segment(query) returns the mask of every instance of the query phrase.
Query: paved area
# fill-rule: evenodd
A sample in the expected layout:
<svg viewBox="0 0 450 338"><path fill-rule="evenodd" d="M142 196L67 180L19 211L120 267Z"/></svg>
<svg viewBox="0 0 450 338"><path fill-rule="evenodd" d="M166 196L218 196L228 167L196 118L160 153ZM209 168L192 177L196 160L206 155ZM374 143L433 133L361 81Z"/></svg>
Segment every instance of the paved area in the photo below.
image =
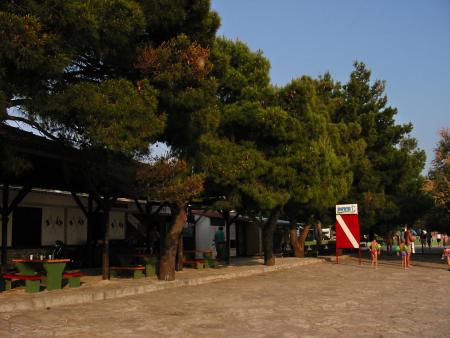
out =
<svg viewBox="0 0 450 338"><path fill-rule="evenodd" d="M73 305L125 297L178 287L198 285L236 278L246 277L267 272L293 268L310 264L322 263L324 259L308 258L297 258L289 257L277 259L275 266L263 266L263 259L251 258L237 258L232 260L232 266L222 265L215 269L205 269L201 270L187 269L176 273L176 280L171 282L158 281L156 277L134 280L130 278L114 278L110 280L102 280L100 275L82 277L82 287L73 289L67 286L63 289L49 292L45 290L32 294L27 294L23 288L16 288L0 293L0 313L22 310L43 310L63 305Z"/></svg>
<svg viewBox="0 0 450 338"><path fill-rule="evenodd" d="M148 293L78 305L57 307L38 311L19 311L0 313L0 337L46 337L57 336L86 337L359 337L450 337L450 273L444 264L435 260L431 262L417 260L411 269L402 271L399 259L392 257L381 261L378 269L371 269L366 260L360 267L355 259L342 259L339 265L328 263L299 266L291 269L226 280L208 284L175 288Z"/></svg>

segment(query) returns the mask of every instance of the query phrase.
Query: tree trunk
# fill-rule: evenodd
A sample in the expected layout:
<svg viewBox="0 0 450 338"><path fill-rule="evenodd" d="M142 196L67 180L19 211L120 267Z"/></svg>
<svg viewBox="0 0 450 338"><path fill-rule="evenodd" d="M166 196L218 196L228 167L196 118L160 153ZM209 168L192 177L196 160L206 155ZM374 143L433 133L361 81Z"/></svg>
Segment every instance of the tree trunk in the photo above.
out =
<svg viewBox="0 0 450 338"><path fill-rule="evenodd" d="M305 257L305 249L304 251L305 245L305 241L307 237L307 235L311 227L311 224L307 224L304 228L300 233L300 235L296 238L295 239L296 244L294 247L295 253L295 257L297 257L301 258Z"/></svg>
<svg viewBox="0 0 450 338"><path fill-rule="evenodd" d="M290 221L290 227L289 232L291 247L293 248L295 257L300 257L302 249L301 251L300 245L298 240L297 229L297 222L295 219Z"/></svg>
<svg viewBox="0 0 450 338"><path fill-rule="evenodd" d="M373 241L375 238L375 231L374 227L370 227L369 230L369 241Z"/></svg>
<svg viewBox="0 0 450 338"><path fill-rule="evenodd" d="M169 230L165 235L164 241L163 252L161 256L159 275L158 276L159 280L171 281L175 279L175 270L176 256L179 238L187 218L187 214L184 205L179 205L171 209L172 211L175 215L175 216Z"/></svg>
<svg viewBox="0 0 450 338"><path fill-rule="evenodd" d="M271 214L264 227L263 236L264 261L264 265L271 266L275 265L275 258L273 255L273 234L275 230L277 225L277 221L282 209L282 206L277 206L272 210Z"/></svg>
<svg viewBox="0 0 450 338"><path fill-rule="evenodd" d="M181 231L179 238L177 248L176 271L182 271L183 269L184 261L184 257L183 250L184 252L183 240L183 236Z"/></svg>
<svg viewBox="0 0 450 338"><path fill-rule="evenodd" d="M319 255L320 248L322 244L323 237L322 232L322 226L321 221L317 219L315 223L315 227L314 231L316 243L315 250L315 254L317 258Z"/></svg>

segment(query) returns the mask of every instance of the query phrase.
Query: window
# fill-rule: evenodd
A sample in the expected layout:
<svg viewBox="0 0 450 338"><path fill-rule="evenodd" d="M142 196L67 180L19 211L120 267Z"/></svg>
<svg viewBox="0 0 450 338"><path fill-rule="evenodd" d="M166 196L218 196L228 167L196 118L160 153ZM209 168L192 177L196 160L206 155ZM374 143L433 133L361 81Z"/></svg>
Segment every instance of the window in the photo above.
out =
<svg viewBox="0 0 450 338"><path fill-rule="evenodd" d="M12 247L34 247L41 246L41 232L42 212L42 208L19 207L14 210L13 214L12 229Z"/></svg>

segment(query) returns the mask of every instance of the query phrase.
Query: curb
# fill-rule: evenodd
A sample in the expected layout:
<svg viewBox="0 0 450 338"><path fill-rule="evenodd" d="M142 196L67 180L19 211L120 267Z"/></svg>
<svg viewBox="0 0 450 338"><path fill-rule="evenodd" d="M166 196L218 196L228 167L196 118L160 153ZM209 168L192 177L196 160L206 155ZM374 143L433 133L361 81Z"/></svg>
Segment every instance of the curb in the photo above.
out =
<svg viewBox="0 0 450 338"><path fill-rule="evenodd" d="M331 262L336 263L336 256L319 256L319 258L325 260L327 262ZM355 257L354 257L350 255L340 255L339 258L339 260L345 260L353 258L355 258ZM356 259L358 259L358 257L356 257Z"/></svg>
<svg viewBox="0 0 450 338"><path fill-rule="evenodd" d="M113 299L142 294L152 292L186 286L194 286L238 278L251 276L265 273L290 269L302 266L326 262L324 259L313 258L309 258L298 262L288 263L272 266L262 266L242 267L242 271L231 271L213 275L190 278L181 278L174 281L166 282L154 279L141 281L132 280L126 281L127 285L105 285L87 288L57 290L50 293L28 294L24 295L10 296L17 299L8 299L4 302L0 303L0 313L6 312L47 309L58 306L84 304L102 300Z"/></svg>

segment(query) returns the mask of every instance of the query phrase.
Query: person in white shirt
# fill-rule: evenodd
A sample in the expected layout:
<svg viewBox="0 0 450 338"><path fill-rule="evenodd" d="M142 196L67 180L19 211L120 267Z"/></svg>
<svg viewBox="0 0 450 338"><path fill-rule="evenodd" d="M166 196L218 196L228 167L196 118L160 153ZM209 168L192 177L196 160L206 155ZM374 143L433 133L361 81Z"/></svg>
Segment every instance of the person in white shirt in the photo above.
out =
<svg viewBox="0 0 450 338"><path fill-rule="evenodd" d="M438 246L440 246L441 238L442 240L442 236L439 232L436 237Z"/></svg>

